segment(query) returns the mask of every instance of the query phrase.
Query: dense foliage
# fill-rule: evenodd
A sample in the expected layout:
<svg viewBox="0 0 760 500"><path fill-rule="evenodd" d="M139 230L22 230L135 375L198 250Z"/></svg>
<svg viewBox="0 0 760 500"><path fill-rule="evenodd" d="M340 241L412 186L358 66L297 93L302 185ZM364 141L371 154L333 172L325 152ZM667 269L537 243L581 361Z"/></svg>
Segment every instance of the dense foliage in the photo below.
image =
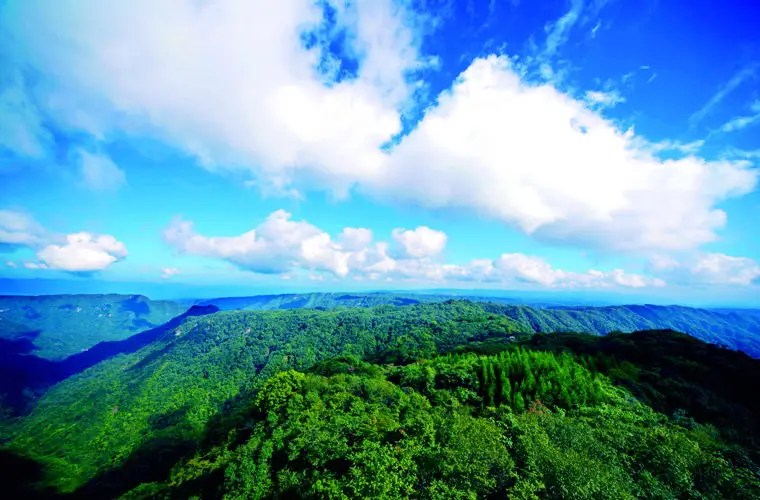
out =
<svg viewBox="0 0 760 500"><path fill-rule="evenodd" d="M760 486L753 464L723 457L731 448L721 443L712 428L692 423L686 425L654 412L567 356L518 349L496 356L454 355L401 367L372 365L348 358L319 365L306 374L291 370L278 373L267 381L250 405L247 424L233 429L223 443L203 449L174 468L167 481L140 485L127 497L200 494L204 497L247 498L528 498L757 498ZM493 397L503 385L482 375L494 369L499 373L517 374L510 397ZM547 379L558 383L530 383Z"/></svg>
<svg viewBox="0 0 760 500"><path fill-rule="evenodd" d="M112 357L52 387L31 414L6 427L5 459L43 469L28 477L39 489L89 498L215 497L244 498L296 497L441 498L676 498L752 498L760 495L757 438L758 406L751 400L758 385L760 362L673 332L646 332L629 335L532 335L534 331L558 325L537 323L543 310L452 301L444 303L352 309L225 312L185 318L141 350ZM713 379L709 372L731 365Z"/></svg>
<svg viewBox="0 0 760 500"><path fill-rule="evenodd" d="M140 295L110 295L0 296L0 339L12 341L27 340L28 350L38 357L53 360L61 359L92 347L99 342L121 340L145 330L162 324L185 311L188 308L171 301L154 301Z"/></svg>
<svg viewBox="0 0 760 500"><path fill-rule="evenodd" d="M488 310L506 315L538 332L544 333L555 332L576 332L603 335L613 332L627 332L658 329L669 329L688 334L703 341L742 351L756 358L760 358L760 316L753 310L742 312L734 311L722 313L701 309L677 306L631 305L620 306L538 309L522 306L504 306L483 304Z"/></svg>
<svg viewBox="0 0 760 500"><path fill-rule="evenodd" d="M458 298L474 302L486 303L482 306L500 314L504 314L519 322L532 331L544 333L555 332L578 332L602 335L617 331L626 332L654 329L670 329L688 334L705 341L745 352L760 359L760 311L754 310L728 309L714 311L680 306L633 305L594 307L589 306L579 307L530 307L515 304L517 299L504 297L470 296L465 295ZM387 292L350 294L328 293L287 294L210 299L193 302L199 304L212 304L223 310L264 310L306 308L333 309L343 307L370 307L382 305L410 305L424 303L443 302L451 299L451 295Z"/></svg>

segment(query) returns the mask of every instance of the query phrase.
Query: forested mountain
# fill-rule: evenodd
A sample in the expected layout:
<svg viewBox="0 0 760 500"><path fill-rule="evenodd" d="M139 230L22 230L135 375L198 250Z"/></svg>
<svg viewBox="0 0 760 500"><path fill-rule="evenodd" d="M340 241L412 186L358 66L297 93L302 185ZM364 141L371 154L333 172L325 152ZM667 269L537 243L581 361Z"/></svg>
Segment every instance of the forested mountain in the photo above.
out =
<svg viewBox="0 0 760 500"><path fill-rule="evenodd" d="M450 297L438 295L406 294L387 292L349 294L344 293L327 293L280 294L243 297L228 297L186 301L196 305L213 305L223 310L266 310L304 308L312 308L331 309L339 307L371 307L381 305L408 305L426 302L436 302L450 299Z"/></svg>
<svg viewBox="0 0 760 500"><path fill-rule="evenodd" d="M102 341L118 341L162 324L185 311L187 307L171 301L154 301L141 295L55 295L33 296L0 296L0 348L3 341L22 341L38 357L53 360L61 359L83 351Z"/></svg>
<svg viewBox="0 0 760 500"><path fill-rule="evenodd" d="M559 306L543 307L516 305L516 300L508 297L463 296L456 299L502 305L492 310L505 314L527 326L533 331L545 333L558 331L587 333L602 335L615 331L626 332L651 329L671 329L691 335L705 341L748 353L754 357L760 357L760 311L749 309L722 309L710 310L679 306L637 305L609 306ZM267 295L211 299L189 302L203 305L212 304L223 310L264 310L306 308L330 309L342 307L370 307L380 305L404 305L439 302L452 300L452 295L385 292L354 294L322 293Z"/></svg>
<svg viewBox="0 0 760 500"><path fill-rule="evenodd" d="M193 305L213 305L222 310L268 310L304 308L327 309L389 305L401 306L452 300L451 294L440 294L388 292L367 293L316 293L264 295L195 300L155 301L139 295L73 295L0 297L0 340L22 341L8 346L17 350L29 346L29 353L47 359L61 359L89 348L99 342L121 340L147 329L154 328L179 315ZM455 299L509 306L497 310L501 314L506 314L539 332L568 331L603 334L615 331L630 332L638 330L670 328L760 358L760 311L748 309L725 309L709 310L678 306L634 305L591 307L565 306L517 305L515 298L466 295Z"/></svg>
<svg viewBox="0 0 760 500"><path fill-rule="evenodd" d="M115 356L53 386L29 415L6 424L4 461L29 471L10 485L27 496L32 482L38 494L69 494L86 498L224 497L231 498L311 497L318 498L502 498L755 498L759 495L757 390L760 361L667 330L601 337L582 335L532 335L547 318L580 318L578 311L554 311L568 316L543 316L532 309L452 301L445 303L351 309L223 312L186 318L138 351Z"/></svg>
<svg viewBox="0 0 760 500"><path fill-rule="evenodd" d="M91 348L78 353L61 360L49 360L26 353L33 348L26 339L5 341L0 356L0 411L16 415L25 414L33 407L36 399L51 385L109 358L119 354L131 353L153 342L167 331L172 330L189 317L207 314L218 311L216 306L192 306L189 310L158 327L144 331L122 340L100 342Z"/></svg>
<svg viewBox="0 0 760 500"><path fill-rule="evenodd" d="M589 307L562 307L547 309L538 309L521 306L485 306L489 310L505 314L523 324L530 325L531 329L537 332L580 332L598 335L603 335L613 332L631 332L639 330L660 329L670 329L691 335L703 341L742 351L756 358L760 358L760 317L755 310L733 310L729 312L719 312L680 306L628 305L624 306Z"/></svg>
<svg viewBox="0 0 760 500"><path fill-rule="evenodd" d="M182 318L187 307L211 307L226 310L248 310L305 309L330 310L381 305L427 304L452 300L442 295L383 293L348 294L327 293L270 295L193 301L153 301L141 296L106 295L20 297L0 297L0 320L0 406L19 414L29 410L37 397L50 385L113 355L133 351L151 341ZM755 357L760 357L760 315L758 311L738 309L715 311L675 306L632 306L536 308L509 304L512 299L498 298L502 303L484 302L487 297L474 297L485 311L512 319L522 331L543 333L556 332L582 332L601 336L615 331L626 332L651 329L673 329L716 344L743 351Z"/></svg>

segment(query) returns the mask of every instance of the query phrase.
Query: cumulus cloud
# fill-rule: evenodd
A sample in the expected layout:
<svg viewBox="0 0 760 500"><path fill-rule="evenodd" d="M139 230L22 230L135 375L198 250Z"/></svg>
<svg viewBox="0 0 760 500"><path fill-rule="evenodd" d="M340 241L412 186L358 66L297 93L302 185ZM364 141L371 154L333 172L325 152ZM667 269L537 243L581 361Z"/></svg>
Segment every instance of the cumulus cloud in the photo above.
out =
<svg viewBox="0 0 760 500"><path fill-rule="evenodd" d="M394 196L435 208L456 206L476 209L482 214L508 222L546 241L592 245L610 250L629 251L693 248L715 239L715 232L725 224L726 214L713 206L722 199L751 192L758 176L742 162L709 162L692 155L679 160L662 160L644 147L632 130L624 131L551 85L527 85L503 56L476 60L459 78L450 92L443 94L418 125L393 151L387 168L375 183Z"/></svg>
<svg viewBox="0 0 760 500"><path fill-rule="evenodd" d="M7 261L6 264L7 267L12 268L16 268L18 267L16 263L12 261Z"/></svg>
<svg viewBox="0 0 760 500"><path fill-rule="evenodd" d="M383 156L379 148L401 128L398 109L415 88L408 75L426 63L417 52L418 43L408 10L391 0L351 2L328 2L335 11L334 23L326 22L319 4L310 0L198 2L194 0L138 0L106 8L99 0L48 3L32 1L14 4L3 11L9 31L19 39L29 63L45 69L62 88L71 89L69 97L105 127L100 136L127 122L130 132L153 133L196 156L205 165L229 164L262 165L256 174L263 183L278 185L289 182L297 171L305 169L316 178L324 176L335 182L377 169ZM336 57L328 51L331 41L342 33L346 34L343 52L361 63L355 77L334 81L342 70ZM25 24L35 24L36 30L11 31ZM26 23L12 22L23 17Z"/></svg>
<svg viewBox="0 0 760 500"><path fill-rule="evenodd" d="M748 285L756 281L760 274L760 265L755 260L744 257L734 257L723 254L715 253L709 253L704 255L693 264L689 269L692 274L698 281L708 283Z"/></svg>
<svg viewBox="0 0 760 500"><path fill-rule="evenodd" d="M60 123L99 123L99 136L120 133L154 136L190 154L209 169L246 169L258 186L284 192L303 189L328 189L345 196L354 187L366 195L433 208L463 208L509 224L546 242L595 247L603 250L633 252L690 249L714 241L727 216L716 204L747 193L755 187L758 174L739 161L706 161L696 155L698 148L683 148L684 159L662 159L655 145L606 119L582 96L578 99L549 84L533 84L505 57L490 56L474 60L407 135L399 136L404 111L413 103L418 83L413 75L429 61L420 51L419 20L407 9L390 0L334 2L334 21L326 21L321 9L311 0L198 2L194 0L139 0L107 6L95 0L44 2L29 0L2 9L0 22L11 30L34 24L35 30L12 31L26 59L64 90L69 106L52 110ZM537 61L551 73L547 60L556 55L576 24L584 24L584 2L574 0L568 13L547 28L547 38ZM319 265L345 272L344 242L315 235L310 252ZM694 119L695 123L755 71L751 68L738 74ZM345 34L342 52L358 66L349 73L329 48L339 32ZM222 238L213 245L231 245Z"/></svg>
<svg viewBox="0 0 760 500"><path fill-rule="evenodd" d="M48 245L37 253L38 258L49 268L74 272L90 272L102 270L119 260L125 258L128 252L125 245L112 236L108 235L96 235L86 232L82 232L67 235L65 245Z"/></svg>
<svg viewBox="0 0 760 500"><path fill-rule="evenodd" d="M371 230L364 228L344 228L340 235L338 240L342 247L348 250L359 250L368 247L372 241L373 238L373 234Z"/></svg>
<svg viewBox="0 0 760 500"><path fill-rule="evenodd" d="M652 268L673 281L688 284L727 285L738 285L745 286L760 283L760 263L751 258L730 256L720 253L697 253L678 260L672 258L657 256L652 259L651 264Z"/></svg>
<svg viewBox="0 0 760 500"><path fill-rule="evenodd" d="M349 258L362 259L362 248L371 241L371 231L364 229L346 228L337 242L329 234L304 221L292 221L289 213L281 209L271 214L259 227L238 236L226 237L207 237L197 233L192 222L176 219L164 230L164 238L167 243L184 253L224 259L244 269L265 274L280 274L298 266L312 270L329 272L337 276L345 277L349 270Z"/></svg>
<svg viewBox="0 0 760 500"><path fill-rule="evenodd" d="M359 228L345 228L335 240L327 233L304 221L293 221L287 212L281 210L273 213L258 227L239 236L204 236L196 231L192 222L174 219L164 231L164 237L167 243L183 253L227 260L240 268L260 273L281 274L284 279L290 279L297 271L307 271L312 279L318 279L326 273L338 278L353 277L359 279L384 280L407 280L429 282L476 282L510 284L527 284L558 288L664 286L663 280L626 273L620 269L607 272L592 270L585 273L567 272L553 267L538 257L519 254L505 254L493 260L479 259L463 264L444 263L436 259L446 244L446 234L424 226L411 230L395 229L390 235L405 249L400 258L391 254L387 241L372 242L371 231Z"/></svg>
<svg viewBox="0 0 760 500"><path fill-rule="evenodd" d="M22 265L28 269L56 269L74 272L86 272L99 271L126 257L127 250L124 244L111 235L97 235L87 232L82 232L64 235L51 232L46 229L30 215L21 210L8 209L0 211L0 251L3 245L13 248L29 248L37 252L38 262L26 262Z"/></svg>
<svg viewBox="0 0 760 500"><path fill-rule="evenodd" d="M516 254L504 254L494 261L494 272L498 273L501 281L513 279L526 282L538 284L549 287L570 288L603 287L616 286L638 288L652 286L657 287L666 286L665 282L658 278L651 278L635 274L629 274L621 269L605 272L594 270L590 270L584 273L567 272L560 269L556 269L539 257Z"/></svg>
<svg viewBox="0 0 760 500"><path fill-rule="evenodd" d="M714 253L696 252L677 259L669 256L657 255L651 257L649 262L651 270L675 283L688 284L723 285L732 285L747 286L760 282L760 264L752 258L731 256L720 253Z"/></svg>
<svg viewBox="0 0 760 500"><path fill-rule="evenodd" d="M413 230L395 229L392 234L393 238L403 249L405 255L416 258L431 257L440 253L445 247L447 240L447 235L441 231L431 229L425 226L421 226Z"/></svg>
<svg viewBox="0 0 760 500"><path fill-rule="evenodd" d="M116 190L126 183L125 173L106 155L102 154L95 154L79 149L76 153L79 159L80 171L82 181L87 188L97 191L112 191Z"/></svg>

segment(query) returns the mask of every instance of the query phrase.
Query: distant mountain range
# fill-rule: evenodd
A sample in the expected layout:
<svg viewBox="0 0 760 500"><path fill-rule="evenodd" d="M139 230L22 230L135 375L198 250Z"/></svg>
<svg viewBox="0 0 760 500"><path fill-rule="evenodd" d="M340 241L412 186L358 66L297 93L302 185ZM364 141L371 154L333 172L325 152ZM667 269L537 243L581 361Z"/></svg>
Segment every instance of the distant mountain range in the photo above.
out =
<svg viewBox="0 0 760 500"><path fill-rule="evenodd" d="M185 305L170 301L155 301L143 296L110 294L106 295L55 295L33 296L0 296L0 339L11 340L26 340L32 344L35 356L53 360L62 359L88 349L99 342L122 340L148 329L156 327L183 313L187 309Z"/></svg>
<svg viewBox="0 0 760 500"><path fill-rule="evenodd" d="M84 351L101 342L121 341L146 330L153 329L182 314L194 305L212 305L222 310L268 310L304 308L327 309L389 305L400 306L447 301L453 298L450 290L440 290L438 294L403 292L277 294L206 299L164 300L158 301L139 295L76 295L0 296L0 341L15 341L14 351L23 347L26 353L50 360L60 360ZM733 308L701 309L681 306L631 305L596 306L548 301L539 296L529 303L503 293L499 296L460 294L455 299L516 307L502 309L506 313L531 324L533 330L539 332L564 331L583 332L600 335L615 331L628 332L645 329L670 328L696 337L702 340L745 352L755 357L760 357L760 310Z"/></svg>

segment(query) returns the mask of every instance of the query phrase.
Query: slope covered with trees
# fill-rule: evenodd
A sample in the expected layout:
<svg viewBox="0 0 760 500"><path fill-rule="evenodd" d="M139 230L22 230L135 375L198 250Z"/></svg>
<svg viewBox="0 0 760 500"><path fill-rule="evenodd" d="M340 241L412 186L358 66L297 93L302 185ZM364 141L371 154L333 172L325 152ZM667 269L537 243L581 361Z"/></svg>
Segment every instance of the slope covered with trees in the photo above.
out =
<svg viewBox="0 0 760 500"><path fill-rule="evenodd" d="M711 310L679 306L635 305L611 306L563 306L543 307L516 305L513 297L465 296L455 298L483 304L490 310L499 314L504 314L519 322L532 331L543 333L556 332L579 332L602 335L617 331L624 332L653 329L670 329L688 334L705 341L748 353L754 357L760 358L760 311L749 309L737 309ZM305 308L328 309L351 307L371 307L381 305L408 305L452 301L451 295L389 292L351 294L329 293L290 294L210 299L191 302L203 305L212 304L223 310L267 310Z"/></svg>
<svg viewBox="0 0 760 500"><path fill-rule="evenodd" d="M12 341L27 340L32 353L38 357L53 360L61 359L88 349L99 342L121 340L164 323L185 311L187 307L171 301L154 301L139 295L112 295L58 295L36 296L0 296L0 340Z"/></svg>
<svg viewBox="0 0 760 500"><path fill-rule="evenodd" d="M29 477L39 492L95 498L216 497L241 498L304 497L324 498L481 498L511 496L515 498L753 498L759 494L757 407L752 398L758 385L760 362L670 331L599 337L584 335L534 335L531 324L500 306L455 302L365 309L224 312L187 318L143 349L114 357L54 386L29 415L5 426L5 460L41 469ZM736 367L711 380L708 374L728 365ZM30 484L16 485L28 495Z"/></svg>
<svg viewBox="0 0 760 500"><path fill-rule="evenodd" d="M538 309L522 306L497 306L483 306L491 311L506 315L538 332L544 333L555 332L579 332L602 335L617 331L627 333L640 330L659 329L669 329L688 334L706 342L724 346L730 349L742 351L756 358L760 358L760 316L753 310L722 313L703 309L679 306L634 305L619 306Z"/></svg>

